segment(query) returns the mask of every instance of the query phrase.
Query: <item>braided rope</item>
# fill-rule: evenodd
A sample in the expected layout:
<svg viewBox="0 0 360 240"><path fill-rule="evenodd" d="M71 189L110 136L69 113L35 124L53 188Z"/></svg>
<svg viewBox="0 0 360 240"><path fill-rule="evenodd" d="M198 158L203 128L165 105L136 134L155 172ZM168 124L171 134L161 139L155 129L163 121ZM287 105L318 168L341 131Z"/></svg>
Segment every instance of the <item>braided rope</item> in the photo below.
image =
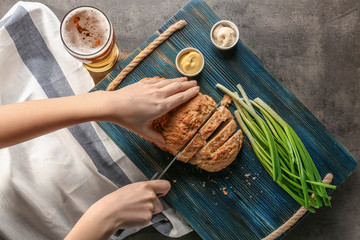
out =
<svg viewBox="0 0 360 240"><path fill-rule="evenodd" d="M307 210L306 208L302 206L292 217L277 229L270 234L266 237L261 240L273 240L279 237L288 230L295 224L296 224L301 217L303 217ZM330 184L333 178L333 175L330 173L328 173L323 180L323 183ZM313 196L312 196L313 198L315 197Z"/></svg>
<svg viewBox="0 0 360 240"><path fill-rule="evenodd" d="M167 30L160 35L152 42L142 51L123 69L120 73L109 85L106 90L109 91L113 91L121 82L127 75L129 73L148 55L157 47L176 31L183 28L186 24L187 24L185 20L181 20L170 26Z"/></svg>

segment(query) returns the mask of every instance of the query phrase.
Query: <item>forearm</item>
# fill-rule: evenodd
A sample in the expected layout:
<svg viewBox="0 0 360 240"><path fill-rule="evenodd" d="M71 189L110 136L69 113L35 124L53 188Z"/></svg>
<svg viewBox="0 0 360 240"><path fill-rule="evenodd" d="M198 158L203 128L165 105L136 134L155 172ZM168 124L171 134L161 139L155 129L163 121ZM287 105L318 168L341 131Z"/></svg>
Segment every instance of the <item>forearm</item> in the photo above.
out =
<svg viewBox="0 0 360 240"><path fill-rule="evenodd" d="M103 98L107 95L103 92L96 92L93 93L67 97L50 99L38 100L8 105L0 106L0 148L9 146L31 139L58 129L83 122L103 119L106 113L107 107L103 105L107 103Z"/></svg>

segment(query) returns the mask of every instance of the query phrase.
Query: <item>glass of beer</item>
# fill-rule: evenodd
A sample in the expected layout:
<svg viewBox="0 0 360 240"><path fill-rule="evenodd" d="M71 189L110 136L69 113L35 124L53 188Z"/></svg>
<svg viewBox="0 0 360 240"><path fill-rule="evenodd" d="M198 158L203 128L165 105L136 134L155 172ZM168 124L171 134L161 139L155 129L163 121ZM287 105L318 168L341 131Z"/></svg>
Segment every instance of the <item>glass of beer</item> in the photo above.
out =
<svg viewBox="0 0 360 240"><path fill-rule="evenodd" d="M115 41L115 34L113 25L105 14L97 8L86 6L82 6L74 9L67 13L61 22L60 31L61 38L66 50L74 57L81 61L89 71L99 73L104 72L112 68L119 58L120 51Z"/></svg>

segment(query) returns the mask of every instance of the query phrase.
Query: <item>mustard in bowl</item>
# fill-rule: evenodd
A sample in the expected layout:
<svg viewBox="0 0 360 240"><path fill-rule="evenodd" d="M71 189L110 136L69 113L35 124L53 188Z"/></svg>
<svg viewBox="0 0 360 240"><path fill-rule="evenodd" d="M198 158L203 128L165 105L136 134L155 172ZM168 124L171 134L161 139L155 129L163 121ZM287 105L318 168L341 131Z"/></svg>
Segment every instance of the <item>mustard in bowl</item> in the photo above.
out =
<svg viewBox="0 0 360 240"><path fill-rule="evenodd" d="M193 77L199 74L202 70L204 66L204 58L201 52L197 49L189 47L184 49L179 52L177 56L175 61L177 69L182 75L189 77Z"/></svg>

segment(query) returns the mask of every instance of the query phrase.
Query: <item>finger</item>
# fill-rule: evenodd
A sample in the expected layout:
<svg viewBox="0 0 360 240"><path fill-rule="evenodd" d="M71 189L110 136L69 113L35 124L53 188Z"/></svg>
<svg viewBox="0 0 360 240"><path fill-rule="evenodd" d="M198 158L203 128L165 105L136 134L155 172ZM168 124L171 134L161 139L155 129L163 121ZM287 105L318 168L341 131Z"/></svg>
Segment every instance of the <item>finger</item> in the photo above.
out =
<svg viewBox="0 0 360 240"><path fill-rule="evenodd" d="M149 183L152 188L158 197L159 197L163 196L167 194L171 187L170 182L165 180L151 180L153 181L149 181Z"/></svg>
<svg viewBox="0 0 360 240"><path fill-rule="evenodd" d="M153 211L153 215L154 214L160 213L163 209L163 206L159 199L156 197L153 202L154 207Z"/></svg>
<svg viewBox="0 0 360 240"><path fill-rule="evenodd" d="M165 81L163 80L158 77L154 77L152 78L145 78L140 80L139 82L150 84L155 84L162 81Z"/></svg>
<svg viewBox="0 0 360 240"><path fill-rule="evenodd" d="M197 81L196 80L192 80L192 81L179 82L175 82L168 85L162 88L161 91L164 95L166 97L173 95L180 92L185 91L190 88L194 87L197 85Z"/></svg>
<svg viewBox="0 0 360 240"><path fill-rule="evenodd" d="M161 88L173 83L178 82L183 82L187 81L187 78L185 77L180 77L182 78L166 79L161 81L157 83L156 84L157 87Z"/></svg>
<svg viewBox="0 0 360 240"><path fill-rule="evenodd" d="M178 106L192 98L196 96L199 92L199 86L195 86L195 87L190 88L185 91L177 93L168 97L165 101L166 101L167 107L169 110L174 108Z"/></svg>
<svg viewBox="0 0 360 240"><path fill-rule="evenodd" d="M161 148L165 148L165 140L163 136L158 132L154 130L149 127L150 128L147 128L143 134L143 138L144 137L148 139L155 144Z"/></svg>

